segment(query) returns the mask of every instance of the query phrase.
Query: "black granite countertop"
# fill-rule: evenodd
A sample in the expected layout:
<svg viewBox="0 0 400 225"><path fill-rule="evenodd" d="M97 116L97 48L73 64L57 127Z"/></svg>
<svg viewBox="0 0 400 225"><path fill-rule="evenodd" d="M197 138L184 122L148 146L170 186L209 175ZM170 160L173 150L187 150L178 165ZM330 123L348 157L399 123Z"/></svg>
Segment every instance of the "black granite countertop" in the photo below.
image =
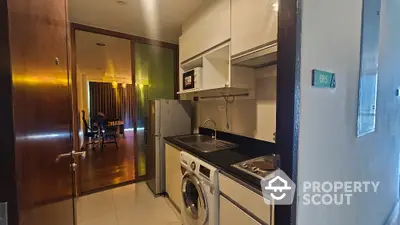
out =
<svg viewBox="0 0 400 225"><path fill-rule="evenodd" d="M164 138L166 142L182 150L194 155L200 159L218 168L222 173L247 187L257 193L261 195L260 179L243 172L242 171L231 166L232 164L265 155L275 153L275 144L245 137L222 132L218 132L217 135L218 139L228 141L237 144L236 148L207 153L201 152L193 148L188 147L173 139L176 137L168 137ZM204 128L200 128L200 134L210 135L211 130Z"/></svg>

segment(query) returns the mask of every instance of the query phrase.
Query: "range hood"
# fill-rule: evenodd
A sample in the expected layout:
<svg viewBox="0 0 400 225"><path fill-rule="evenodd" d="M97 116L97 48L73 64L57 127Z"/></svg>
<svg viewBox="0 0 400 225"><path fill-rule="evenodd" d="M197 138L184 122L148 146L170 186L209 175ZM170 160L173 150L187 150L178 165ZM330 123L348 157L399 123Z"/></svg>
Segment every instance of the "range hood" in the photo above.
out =
<svg viewBox="0 0 400 225"><path fill-rule="evenodd" d="M233 56L231 60L231 64L234 65L247 67L254 68L261 68L269 65L276 64L277 58L277 53L278 47L276 41L275 43L260 47L253 50L251 50L237 56Z"/></svg>

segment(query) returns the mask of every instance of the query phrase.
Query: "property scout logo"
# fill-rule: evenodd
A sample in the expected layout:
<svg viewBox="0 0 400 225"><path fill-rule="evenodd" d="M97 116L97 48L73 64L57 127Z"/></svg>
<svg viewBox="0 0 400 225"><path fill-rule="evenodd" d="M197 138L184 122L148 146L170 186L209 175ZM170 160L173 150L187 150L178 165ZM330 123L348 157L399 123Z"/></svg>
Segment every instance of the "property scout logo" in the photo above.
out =
<svg viewBox="0 0 400 225"><path fill-rule="evenodd" d="M299 195L298 203L305 205L351 205L351 201L353 196L360 193L377 193L380 183L381 182L369 181L303 181ZM294 183L282 170L278 169L261 180L261 184L264 200L266 204L285 205L291 205L294 199L296 190L296 186Z"/></svg>

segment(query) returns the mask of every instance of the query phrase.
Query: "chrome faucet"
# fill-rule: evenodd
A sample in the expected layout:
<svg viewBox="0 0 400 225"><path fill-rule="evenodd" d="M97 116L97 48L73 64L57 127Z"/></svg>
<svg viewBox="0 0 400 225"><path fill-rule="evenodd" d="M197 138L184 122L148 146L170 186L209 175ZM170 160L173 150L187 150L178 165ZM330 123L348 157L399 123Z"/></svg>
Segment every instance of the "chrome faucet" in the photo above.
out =
<svg viewBox="0 0 400 225"><path fill-rule="evenodd" d="M208 119L204 121L203 126L207 126L205 125L209 122L212 122L214 126L213 128L214 132L214 134L212 136L213 139L217 139L216 135L217 135L216 127L216 123L215 121L211 119Z"/></svg>

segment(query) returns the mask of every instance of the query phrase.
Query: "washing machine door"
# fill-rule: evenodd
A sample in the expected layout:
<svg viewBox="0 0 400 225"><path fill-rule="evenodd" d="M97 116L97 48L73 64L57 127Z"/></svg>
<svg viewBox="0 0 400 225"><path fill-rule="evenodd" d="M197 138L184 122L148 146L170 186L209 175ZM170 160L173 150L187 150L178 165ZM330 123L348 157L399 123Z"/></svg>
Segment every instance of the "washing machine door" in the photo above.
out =
<svg viewBox="0 0 400 225"><path fill-rule="evenodd" d="M186 222L187 222L191 225L202 225L206 224L208 217L208 210L207 201L204 194L203 189L199 180L194 174L186 173L182 179L182 196L183 198L182 213L185 218Z"/></svg>

